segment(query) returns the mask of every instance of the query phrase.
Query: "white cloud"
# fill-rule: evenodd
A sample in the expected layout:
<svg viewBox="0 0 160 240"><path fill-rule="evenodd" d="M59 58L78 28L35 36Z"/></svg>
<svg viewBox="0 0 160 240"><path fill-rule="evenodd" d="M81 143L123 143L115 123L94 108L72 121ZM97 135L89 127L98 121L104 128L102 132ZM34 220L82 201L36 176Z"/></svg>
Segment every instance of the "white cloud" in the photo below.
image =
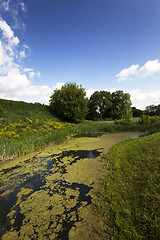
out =
<svg viewBox="0 0 160 240"><path fill-rule="evenodd" d="M8 24L2 19L0 19L0 36L2 36L0 42L0 98L19 100L30 102L39 102L47 104L49 103L49 99L55 88L59 89L65 84L61 82L55 84L52 88L46 85L34 85L31 81L36 77L42 77L39 71L35 72L34 68L24 68L22 63L19 61L26 56L26 51L30 51L30 48L26 45L21 46L18 38L14 36L14 32Z"/></svg>
<svg viewBox="0 0 160 240"><path fill-rule="evenodd" d="M92 90L86 90L86 94L87 98L90 98L91 96L96 90L90 89Z"/></svg>
<svg viewBox="0 0 160 240"><path fill-rule="evenodd" d="M6 74L8 75L2 76L0 78L0 91L3 93L7 93L12 91L16 93L16 91L18 91L25 88L29 86L30 83L28 79L25 74L21 74L19 70L20 69L12 69Z"/></svg>
<svg viewBox="0 0 160 240"><path fill-rule="evenodd" d="M36 76L40 78L41 77L40 72L35 73L34 71L30 71L29 74L29 78L33 79L35 76Z"/></svg>
<svg viewBox="0 0 160 240"><path fill-rule="evenodd" d="M117 77L119 82L122 81L124 81L128 79L136 74L139 67L139 65L132 65L131 67L124 69L118 74L115 76Z"/></svg>
<svg viewBox="0 0 160 240"><path fill-rule="evenodd" d="M26 56L26 54L24 50L22 50L19 54L20 59L21 58L25 58Z"/></svg>
<svg viewBox="0 0 160 240"><path fill-rule="evenodd" d="M160 90L146 90L134 89L130 91L129 90L130 97L131 95L132 106L137 108L143 110L147 107L145 106L153 105L151 104L156 105L160 104L160 98L159 100L160 94Z"/></svg>
<svg viewBox="0 0 160 240"><path fill-rule="evenodd" d="M138 78L143 78L147 77L156 73L160 73L160 63L158 59L150 61L148 61L140 68L136 75L137 75Z"/></svg>
<svg viewBox="0 0 160 240"><path fill-rule="evenodd" d="M19 44L19 40L18 37L14 37L14 33L13 31L7 23L2 19L0 19L0 28L2 32L2 37L6 39L5 40L10 44L8 45L14 46L12 45L17 45Z"/></svg>
<svg viewBox="0 0 160 240"><path fill-rule="evenodd" d="M119 82L132 79L135 78L136 80L136 78L140 79L145 78L149 76L153 75L157 73L160 73L160 63L158 59L154 60L147 61L140 69L140 66L138 65L132 65L131 67L124 69L118 74L115 76L118 78L118 82Z"/></svg>
<svg viewBox="0 0 160 240"><path fill-rule="evenodd" d="M24 67L23 72L30 72L35 70L31 68L30 68L25 68Z"/></svg>
<svg viewBox="0 0 160 240"><path fill-rule="evenodd" d="M65 84L63 82L60 82L56 83L56 84L53 88L53 90L57 89L61 89L61 87Z"/></svg>
<svg viewBox="0 0 160 240"><path fill-rule="evenodd" d="M107 91L111 93L121 90L117 88L113 88L109 90L108 89L104 90Z"/></svg>

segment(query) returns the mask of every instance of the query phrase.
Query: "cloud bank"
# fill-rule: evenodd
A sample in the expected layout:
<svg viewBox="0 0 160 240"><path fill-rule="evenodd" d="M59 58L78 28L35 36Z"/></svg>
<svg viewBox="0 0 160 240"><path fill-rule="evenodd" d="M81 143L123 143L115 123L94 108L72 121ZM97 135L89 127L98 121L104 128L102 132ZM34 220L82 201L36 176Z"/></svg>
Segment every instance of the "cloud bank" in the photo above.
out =
<svg viewBox="0 0 160 240"><path fill-rule="evenodd" d="M41 86L32 84L35 77L41 78L41 75L39 71L35 72L34 68L24 68L22 63L22 59L26 57L29 50L29 47L26 45L21 46L19 38L15 35L13 29L0 17L0 37L1 35L0 42L0 98L28 101L31 102L39 102L47 104L49 103L49 98L54 89L61 87L64 83L59 83L55 84L52 88L46 85ZM7 9L8 4L5 8Z"/></svg>
<svg viewBox="0 0 160 240"><path fill-rule="evenodd" d="M152 60L148 61L141 67L138 65L133 65L128 68L124 69L119 73L116 76L118 80L118 82L125 81L125 80L138 79L146 78L147 77L155 74L160 73L160 64L159 59L155 59L157 60Z"/></svg>
<svg viewBox="0 0 160 240"><path fill-rule="evenodd" d="M153 90L146 90L134 89L129 91L130 97L131 95L132 106L142 110L145 110L146 106L153 105L159 105L160 103L159 96L160 98L160 90L155 91Z"/></svg>

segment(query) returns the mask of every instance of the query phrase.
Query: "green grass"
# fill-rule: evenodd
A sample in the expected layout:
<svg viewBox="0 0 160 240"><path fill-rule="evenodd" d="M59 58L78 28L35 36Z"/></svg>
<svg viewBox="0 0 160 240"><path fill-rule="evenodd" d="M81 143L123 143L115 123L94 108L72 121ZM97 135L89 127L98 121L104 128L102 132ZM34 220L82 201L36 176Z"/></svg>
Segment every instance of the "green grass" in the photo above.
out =
<svg viewBox="0 0 160 240"><path fill-rule="evenodd" d="M127 140L116 145L111 149L107 155L104 155L106 173L103 180L103 186L100 190L98 199L97 200L97 209L104 222L103 225L103 232L107 232L108 239L114 239L125 240L132 239L130 240L150 239L155 240L160 239L160 210L159 206L160 200L160 133L155 134L134 140Z"/></svg>
<svg viewBox="0 0 160 240"><path fill-rule="evenodd" d="M159 117L151 121L149 125L147 124L141 124L138 120L134 121L123 121L125 120L116 121L116 125L113 121L85 121L81 123L77 124L73 124L61 121L51 114L48 106L36 103L34 104L30 103L20 102L10 100L6 100L0 99L0 160L6 160L32 151L41 149L53 142L56 143L60 143L66 140L70 136L77 134L85 133L102 132L112 132L133 131L137 131L141 132L150 131L155 132L160 131L160 121Z"/></svg>

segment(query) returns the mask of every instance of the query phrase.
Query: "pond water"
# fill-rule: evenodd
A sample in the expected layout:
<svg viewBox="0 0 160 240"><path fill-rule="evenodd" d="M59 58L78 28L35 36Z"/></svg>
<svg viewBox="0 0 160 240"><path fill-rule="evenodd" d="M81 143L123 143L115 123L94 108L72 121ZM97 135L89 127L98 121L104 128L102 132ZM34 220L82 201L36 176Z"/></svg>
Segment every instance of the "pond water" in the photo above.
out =
<svg viewBox="0 0 160 240"><path fill-rule="evenodd" d="M32 239L39 239L39 229L45 222L45 226L43 231L48 239L52 235L57 239L68 239L68 233L75 223L81 221L78 212L79 207L83 205L83 207L88 206L93 201L89 193L92 187L87 185L74 182L69 182L63 179L63 175L67 173L68 166L74 164L78 161L86 158L93 159L101 155L99 149L92 150L77 150L63 151L58 154L54 154L44 157L39 157L35 156L13 167L1 170L0 173L1 178L0 187L1 191L0 202L0 236L3 236L17 238L22 238L26 236L26 225L30 228L28 236ZM40 224L34 214L36 210L40 215L40 212L45 215L43 220ZM70 201L74 203L68 208L68 202L65 206L65 201ZM59 173L59 179L54 179L53 175ZM41 202L43 198L43 207L41 206L42 202ZM59 210L57 210L57 205L59 206ZM45 218L47 214L47 222ZM10 231L10 234L5 234ZM32 229L31 226L31 221L32 223Z"/></svg>
<svg viewBox="0 0 160 240"><path fill-rule="evenodd" d="M5 240L46 239L59 239L68 240L93 239L100 240L104 239L99 233L98 229L99 221L98 217L93 209L96 196L96 189L99 183L99 180L102 175L101 168L103 164L99 161L102 153L118 142L130 138L135 138L140 135L137 133L122 133L120 134L114 134L81 136L71 139L64 144L52 146L42 152L38 152L31 157L25 158L22 157L17 160L12 161L0 166L0 239Z"/></svg>

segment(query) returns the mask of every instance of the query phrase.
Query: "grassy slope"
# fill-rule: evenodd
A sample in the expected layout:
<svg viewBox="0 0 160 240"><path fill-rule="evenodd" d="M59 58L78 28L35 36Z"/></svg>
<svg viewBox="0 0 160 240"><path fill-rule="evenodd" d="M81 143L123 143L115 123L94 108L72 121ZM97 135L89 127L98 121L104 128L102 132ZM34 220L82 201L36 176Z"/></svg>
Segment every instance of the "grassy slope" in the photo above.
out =
<svg viewBox="0 0 160 240"><path fill-rule="evenodd" d="M49 112L49 107L45 105L20 102L10 100L6 100L0 99L0 160L5 160L13 157L19 155L25 154L32 151L41 149L49 144L53 142L58 143L62 142L69 136L74 134L96 132L94 131L105 132L135 131L142 131L149 130L156 131L160 130L160 119L152 125L143 125L139 123L132 121L129 125L124 122L126 121L119 121L114 124L114 122L99 122L85 121L79 124L72 124L65 122L60 121L53 115Z"/></svg>
<svg viewBox="0 0 160 240"><path fill-rule="evenodd" d="M69 135L87 132L104 131L112 132L117 131L117 125L114 129L113 125L105 122L85 122L78 124L72 124L64 122L59 121L55 116L50 113L48 106L37 104L28 103L9 100L0 99L0 160L5 160L13 157L18 155L25 154L32 151L40 149L53 142L58 143L63 142Z"/></svg>
<svg viewBox="0 0 160 240"><path fill-rule="evenodd" d="M33 150L40 149L48 144L53 141L58 142L63 141L63 134L58 134L61 136L57 137L57 132L62 129L71 127L71 125L67 123L62 123L49 112L49 108L45 105L20 102L0 99L0 118L1 116L0 125L0 153L1 159L6 159L10 157L23 154L29 152Z"/></svg>
<svg viewBox="0 0 160 240"><path fill-rule="evenodd" d="M130 140L120 143L113 147L105 158L105 165L106 173L104 179L104 183L97 202L98 211L104 216L104 229L108 234L108 239L138 239L150 239L155 240L160 239L160 211L159 207L160 199L160 168L160 132L152 135L135 140Z"/></svg>

